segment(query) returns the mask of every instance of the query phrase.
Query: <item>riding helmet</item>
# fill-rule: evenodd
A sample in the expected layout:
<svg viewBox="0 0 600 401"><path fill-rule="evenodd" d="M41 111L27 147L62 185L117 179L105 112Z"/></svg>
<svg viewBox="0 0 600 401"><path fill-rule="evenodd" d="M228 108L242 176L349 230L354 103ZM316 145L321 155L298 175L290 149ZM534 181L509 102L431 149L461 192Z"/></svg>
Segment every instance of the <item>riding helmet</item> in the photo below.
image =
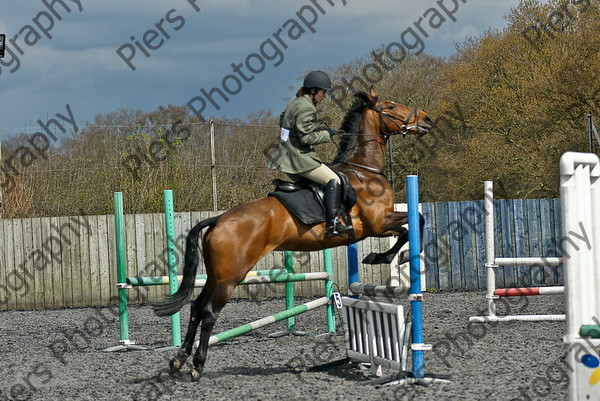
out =
<svg viewBox="0 0 600 401"><path fill-rule="evenodd" d="M304 80L303 87L306 88L317 88L321 89L330 90L331 88L331 81L328 75L324 72L319 70L315 70L307 74Z"/></svg>

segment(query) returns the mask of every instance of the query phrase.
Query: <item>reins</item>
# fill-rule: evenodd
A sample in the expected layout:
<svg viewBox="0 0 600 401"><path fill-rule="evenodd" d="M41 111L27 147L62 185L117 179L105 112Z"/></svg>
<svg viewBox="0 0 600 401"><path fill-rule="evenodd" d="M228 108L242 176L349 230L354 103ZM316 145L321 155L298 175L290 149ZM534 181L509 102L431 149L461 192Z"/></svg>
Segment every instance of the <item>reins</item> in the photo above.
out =
<svg viewBox="0 0 600 401"><path fill-rule="evenodd" d="M358 167L366 169L370 171L375 170L379 171L378 170L368 166L359 165L354 163L350 162L346 155L341 149L337 142L334 141L332 136L331 141L334 144L338 151L338 154L342 156L346 160L341 162L341 163L356 167ZM361 184L363 181L356 171L357 170L351 169L350 169L354 174ZM324 123L328 128L330 128L328 124L325 121Z"/></svg>

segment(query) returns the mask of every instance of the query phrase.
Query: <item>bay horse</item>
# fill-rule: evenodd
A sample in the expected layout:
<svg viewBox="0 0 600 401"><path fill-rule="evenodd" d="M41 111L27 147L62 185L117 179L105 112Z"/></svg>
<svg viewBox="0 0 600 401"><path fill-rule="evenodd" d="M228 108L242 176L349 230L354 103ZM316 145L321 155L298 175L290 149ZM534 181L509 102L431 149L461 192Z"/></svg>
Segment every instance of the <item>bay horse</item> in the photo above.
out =
<svg viewBox="0 0 600 401"><path fill-rule="evenodd" d="M193 359L192 380L196 381L200 379L206 359L209 339L218 315L230 298L233 291L262 257L273 251L314 251L349 244L348 235L329 238L326 234L326 223L305 225L287 210L275 197L270 196L242 204L218 216L204 220L194 226L187 236L184 262L183 279L177 292L170 297L153 305L156 316L166 316L178 312L193 293L196 272L199 261L198 250L198 241L201 231L208 227L202 241L202 250L208 278L200 295L191 304L190 320L187 333L180 349L170 363L171 374L180 370L191 353L199 324L201 328L199 345ZM377 92L372 87L369 93L358 93L352 106L343 119L341 130L340 150L332 165L334 169L345 173L358 196L358 200L350 212L356 241L372 236L379 237L398 235L397 243L389 251L382 255L384 259L394 255L408 239L408 230L402 227L407 221L407 212L394 212L394 194L384 172L385 146L390 135L399 134L425 134L432 128L432 121L425 112L390 101L379 99Z"/></svg>

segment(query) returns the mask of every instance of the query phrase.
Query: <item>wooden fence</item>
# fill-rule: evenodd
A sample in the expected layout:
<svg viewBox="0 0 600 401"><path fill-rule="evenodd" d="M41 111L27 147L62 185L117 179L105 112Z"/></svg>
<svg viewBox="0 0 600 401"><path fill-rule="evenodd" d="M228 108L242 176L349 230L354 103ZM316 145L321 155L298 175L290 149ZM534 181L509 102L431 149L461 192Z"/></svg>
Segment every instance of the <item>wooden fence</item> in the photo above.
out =
<svg viewBox="0 0 600 401"><path fill-rule="evenodd" d="M36 309L111 304L116 302L116 264L113 215L94 216L0 219L0 309ZM422 204L425 220L424 235L426 287L444 290L485 289L483 221L483 201ZM496 244L498 256L559 256L560 220L559 200L554 199L539 200L496 200ZM128 276L146 276L165 275L167 271L163 214L125 215L127 264ZM503 267L497 273L498 287L520 286L534 284L562 284L562 268L545 268ZM185 236L194 223L217 213L211 212L183 212L175 214L179 270ZM284 296L284 285L280 284L238 286L233 297L256 298ZM297 273L323 271L322 252L294 252L294 269ZM336 290L347 292L347 260L345 246L332 251ZM359 271L361 281L376 284L390 284L390 265L361 265ZM130 289L129 298L132 303L157 299L167 294L167 285ZM371 251L376 252L390 248L390 239L369 238L359 243L359 261ZM298 296L311 296L324 294L323 282L302 282L294 284ZM260 261L255 269L283 268L283 252L273 252ZM204 273L204 266L200 266L198 273Z"/></svg>
<svg viewBox="0 0 600 401"><path fill-rule="evenodd" d="M114 215L95 216L34 218L18 219L0 219L0 310L13 309L36 309L111 304L116 302L117 289ZM125 215L127 276L161 276L167 274L164 214ZM212 212L175 213L175 228L177 239L177 260L181 270L185 236L195 223L218 213ZM285 288L283 284L263 284L237 287L233 297L256 298L283 296ZM294 252L294 271L299 272L314 272L323 271L323 261L322 252ZM334 274L340 290L345 291L347 287L346 249L342 247L332 250ZM129 299L132 303L158 299L167 294L167 286L133 288L129 293ZM370 282L385 282L390 276L390 265L361 267L361 277ZM324 283L315 281L295 283L295 291L300 296L310 296L324 293ZM260 261L255 269L285 268L283 252L272 252ZM369 239L362 242L359 247L361 254L380 250L380 240L387 249L388 239ZM205 273L204 265L200 264L198 273Z"/></svg>

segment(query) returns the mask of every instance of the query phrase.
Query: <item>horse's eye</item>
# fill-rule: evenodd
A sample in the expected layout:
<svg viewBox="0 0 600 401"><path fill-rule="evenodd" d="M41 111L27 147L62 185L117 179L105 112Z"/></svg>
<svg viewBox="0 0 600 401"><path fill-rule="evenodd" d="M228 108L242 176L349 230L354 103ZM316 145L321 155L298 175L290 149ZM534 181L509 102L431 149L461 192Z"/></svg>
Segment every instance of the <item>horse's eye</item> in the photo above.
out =
<svg viewBox="0 0 600 401"><path fill-rule="evenodd" d="M396 106L393 104L390 106L389 107L390 110L395 109Z"/></svg>

